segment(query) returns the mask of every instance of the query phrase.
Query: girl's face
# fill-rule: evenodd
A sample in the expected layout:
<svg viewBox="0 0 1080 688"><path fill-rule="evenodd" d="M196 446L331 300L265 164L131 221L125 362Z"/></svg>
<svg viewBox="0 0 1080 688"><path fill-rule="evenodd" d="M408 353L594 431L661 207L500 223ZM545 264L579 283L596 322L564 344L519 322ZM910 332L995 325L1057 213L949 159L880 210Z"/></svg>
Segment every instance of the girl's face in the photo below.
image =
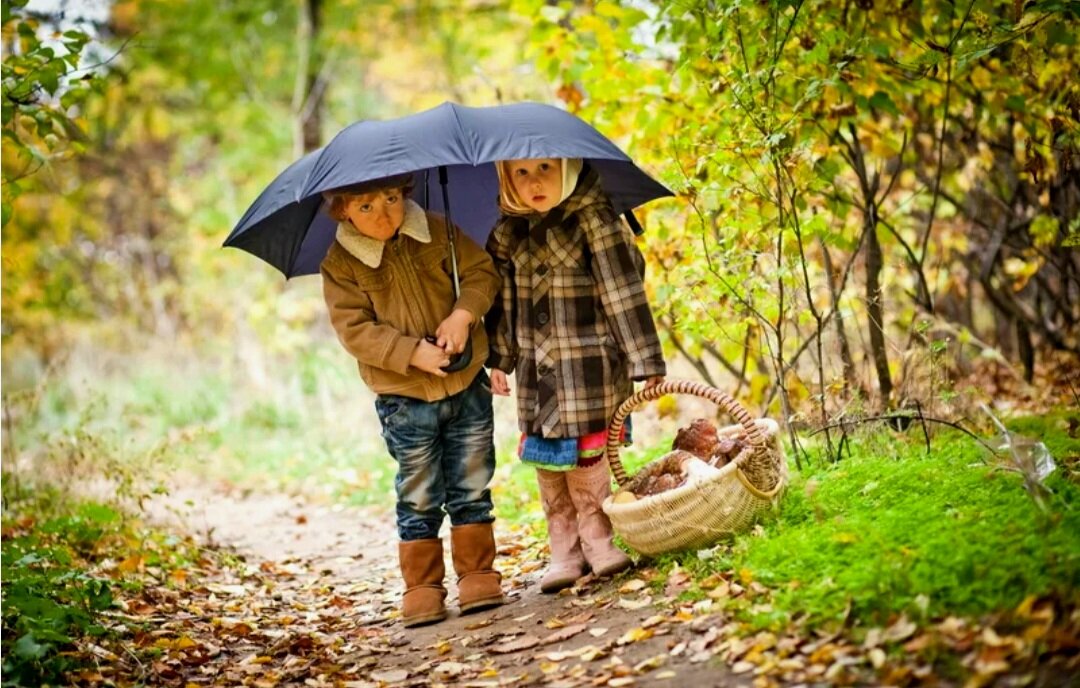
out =
<svg viewBox="0 0 1080 688"><path fill-rule="evenodd" d="M525 159L509 161L508 165L513 186L520 199L533 210L544 213L555 207L560 201L562 193L562 178L561 161L557 159Z"/></svg>
<svg viewBox="0 0 1080 688"><path fill-rule="evenodd" d="M389 189L370 193L350 196L346 200L344 210L346 217L362 235L384 242L392 237L402 225L404 217L404 203L401 189Z"/></svg>

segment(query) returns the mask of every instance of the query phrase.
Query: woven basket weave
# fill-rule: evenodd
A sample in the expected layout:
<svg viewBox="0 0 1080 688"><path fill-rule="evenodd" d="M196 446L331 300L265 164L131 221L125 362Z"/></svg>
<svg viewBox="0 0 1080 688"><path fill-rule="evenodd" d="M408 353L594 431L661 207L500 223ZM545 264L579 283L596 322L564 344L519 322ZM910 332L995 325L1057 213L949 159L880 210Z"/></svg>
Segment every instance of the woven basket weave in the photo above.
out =
<svg viewBox="0 0 1080 688"><path fill-rule="evenodd" d="M787 467L778 435L779 427L772 419L753 419L743 407L727 394L702 383L683 380L669 380L646 390L639 391L621 404L609 425L606 449L607 459L618 484L625 487L630 480L619 457L620 436L626 417L641 405L669 394L687 394L701 397L713 402L739 424L717 429L720 436L745 435L746 447L714 476L628 503L615 503L610 496L602 505L615 530L631 548L643 554L651 555L684 549L708 547L723 538L748 526L759 512L770 507L779 496L787 481Z"/></svg>

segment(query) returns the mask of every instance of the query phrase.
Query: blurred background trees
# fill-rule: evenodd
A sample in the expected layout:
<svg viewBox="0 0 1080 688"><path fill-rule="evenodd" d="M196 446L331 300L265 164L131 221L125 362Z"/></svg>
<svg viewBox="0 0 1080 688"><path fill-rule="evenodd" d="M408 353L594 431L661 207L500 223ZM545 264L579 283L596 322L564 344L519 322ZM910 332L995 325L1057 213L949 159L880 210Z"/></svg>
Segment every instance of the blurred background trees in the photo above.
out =
<svg viewBox="0 0 1080 688"><path fill-rule="evenodd" d="M220 243L265 183L292 160L356 119L395 116L454 100L471 106L528 99L559 103L594 124L678 193L678 199L644 208L650 289L669 353L688 364L683 371L737 391L753 408L808 424L914 406L947 414L963 401L958 382L975 378L983 395L994 396L999 387L1041 378L1076 385L1080 304L1080 98L1077 2L984 0L879 2L843 0L552 2L541 0L250 0L126 0L118 2L6 3L3 18L3 353L6 391L34 385L51 365L75 353L152 351L164 360L221 360L257 389L277 384L281 369L306 394L323 394L307 374L335 344L324 321L317 277L285 284L274 270L239 252L219 250Z"/></svg>

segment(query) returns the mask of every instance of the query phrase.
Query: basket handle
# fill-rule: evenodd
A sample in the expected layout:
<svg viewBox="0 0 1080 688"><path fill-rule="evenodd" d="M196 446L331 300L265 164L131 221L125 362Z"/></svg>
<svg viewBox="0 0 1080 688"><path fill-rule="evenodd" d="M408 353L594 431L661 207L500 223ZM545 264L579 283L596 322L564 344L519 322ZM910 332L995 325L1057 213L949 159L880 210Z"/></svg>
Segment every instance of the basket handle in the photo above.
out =
<svg viewBox="0 0 1080 688"><path fill-rule="evenodd" d="M610 467L617 483L621 486L625 486L629 479L619 456L619 447L625 420L629 414L644 404L669 394L687 394L700 397L713 402L746 430L749 443L757 451L765 446L766 440L753 418L746 409L728 394L706 384L690 380L667 380L652 387L637 392L623 402L617 409L609 425L605 452Z"/></svg>

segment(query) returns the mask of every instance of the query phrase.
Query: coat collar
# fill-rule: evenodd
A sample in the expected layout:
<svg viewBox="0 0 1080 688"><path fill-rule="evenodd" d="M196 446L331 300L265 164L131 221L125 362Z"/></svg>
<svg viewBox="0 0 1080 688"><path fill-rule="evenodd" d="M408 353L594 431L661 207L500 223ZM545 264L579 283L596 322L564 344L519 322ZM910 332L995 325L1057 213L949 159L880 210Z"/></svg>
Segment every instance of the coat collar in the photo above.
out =
<svg viewBox="0 0 1080 688"><path fill-rule="evenodd" d="M386 242L374 239L361 234L348 220L338 223L336 235L337 240L347 252L371 268L379 268ZM430 243L431 235L426 214L420 206L410 199L406 199L404 218L398 234L410 237L422 243Z"/></svg>

